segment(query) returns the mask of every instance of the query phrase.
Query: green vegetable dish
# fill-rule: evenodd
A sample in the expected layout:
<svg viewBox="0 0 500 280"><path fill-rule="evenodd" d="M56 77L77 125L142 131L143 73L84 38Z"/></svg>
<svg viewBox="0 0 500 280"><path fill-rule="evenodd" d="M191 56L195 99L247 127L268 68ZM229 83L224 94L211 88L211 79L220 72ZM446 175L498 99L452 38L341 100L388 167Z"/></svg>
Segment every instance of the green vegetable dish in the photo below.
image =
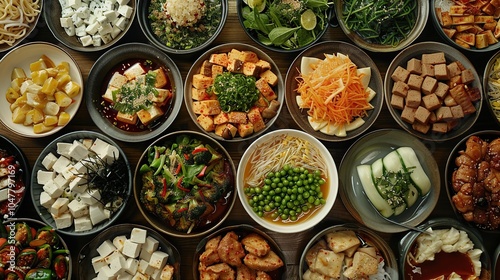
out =
<svg viewBox="0 0 500 280"><path fill-rule="evenodd" d="M152 32L168 47L173 49L186 50L191 49L201 45L214 35L220 24L222 19L222 6L220 0L151 0L149 8L149 18Z"/></svg>
<svg viewBox="0 0 500 280"><path fill-rule="evenodd" d="M146 158L147 162L140 167L140 172L142 180L142 188L140 192L140 200L147 210L166 222L176 230L181 232L192 233L218 222L229 206L233 195L234 177L229 160L221 153L208 144L187 134L181 134L170 140L166 140L163 145L155 145L148 148Z"/></svg>
<svg viewBox="0 0 500 280"><path fill-rule="evenodd" d="M365 40L371 43L392 46L397 46L401 41L405 39L415 26L417 15L417 5L418 1L414 0L398 0L394 1L384 0L343 0L343 9L342 16L347 28L355 32Z"/></svg>
<svg viewBox="0 0 500 280"><path fill-rule="evenodd" d="M210 87L209 87L207 92L216 94L222 111L227 112L239 111L248 112L255 103L259 99L260 93L255 84L256 80L254 76L247 76L243 74L236 74L229 72L223 72L222 74L218 74L214 80L214 84Z"/></svg>
<svg viewBox="0 0 500 280"><path fill-rule="evenodd" d="M267 46L272 46L288 50L294 50L306 46L319 38L327 27L329 3L327 0L246 0L246 4L242 8L243 24L245 28L253 32L258 41Z"/></svg>

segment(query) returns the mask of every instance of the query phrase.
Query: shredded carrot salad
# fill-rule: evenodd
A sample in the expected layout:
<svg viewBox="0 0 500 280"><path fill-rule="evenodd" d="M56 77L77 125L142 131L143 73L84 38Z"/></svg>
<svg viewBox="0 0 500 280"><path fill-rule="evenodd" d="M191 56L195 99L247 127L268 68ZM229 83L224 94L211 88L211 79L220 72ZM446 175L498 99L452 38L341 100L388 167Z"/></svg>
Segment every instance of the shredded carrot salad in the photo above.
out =
<svg viewBox="0 0 500 280"><path fill-rule="evenodd" d="M372 109L368 100L368 93L361 83L362 74L358 76L357 71L357 67L347 56L325 55L325 59L310 65L314 70L307 74L301 73L297 79L298 83L297 91L301 96L302 102L301 109L308 109L308 114L315 121L326 121L332 124L339 125L346 125L358 117L363 117L367 115L367 110Z"/></svg>

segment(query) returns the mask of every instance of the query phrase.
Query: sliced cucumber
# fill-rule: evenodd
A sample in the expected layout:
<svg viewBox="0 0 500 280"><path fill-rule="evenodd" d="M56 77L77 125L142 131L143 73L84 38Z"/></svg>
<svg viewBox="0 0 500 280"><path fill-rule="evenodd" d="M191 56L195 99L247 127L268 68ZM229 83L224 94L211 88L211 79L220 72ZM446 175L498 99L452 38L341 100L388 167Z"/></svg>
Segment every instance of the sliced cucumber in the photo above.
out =
<svg viewBox="0 0 500 280"><path fill-rule="evenodd" d="M409 185L409 189L404 198L407 205L407 207L409 207L413 206L419 197L419 192L415 186L413 185Z"/></svg>
<svg viewBox="0 0 500 280"><path fill-rule="evenodd" d="M394 150L388 154L383 158L383 162L384 168L388 171L393 172L397 172L401 170L403 170L403 165L397 150Z"/></svg>
<svg viewBox="0 0 500 280"><path fill-rule="evenodd" d="M411 171L410 177L415 185L418 189L421 194L424 195L428 193L431 187L431 183L429 178L426 174L422 167L414 150L410 147L401 147L396 150L402 160L405 168L409 171Z"/></svg>
<svg viewBox="0 0 500 280"><path fill-rule="evenodd" d="M372 179L372 169L370 165L358 165L357 168L358 175L360 179L363 189L367 196L370 201L381 214L385 217L389 217L393 215L395 211L391 207L380 195L376 188Z"/></svg>
<svg viewBox="0 0 500 280"><path fill-rule="evenodd" d="M407 209L407 205L404 203L398 206L399 207L394 208L394 215L399 215Z"/></svg>

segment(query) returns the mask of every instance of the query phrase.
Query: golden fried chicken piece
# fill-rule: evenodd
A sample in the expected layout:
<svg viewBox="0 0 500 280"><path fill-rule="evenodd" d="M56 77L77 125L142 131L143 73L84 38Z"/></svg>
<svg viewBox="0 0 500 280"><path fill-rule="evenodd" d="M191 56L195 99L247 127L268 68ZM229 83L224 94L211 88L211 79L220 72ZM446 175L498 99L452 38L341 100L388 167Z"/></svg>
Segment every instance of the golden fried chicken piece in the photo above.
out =
<svg viewBox="0 0 500 280"><path fill-rule="evenodd" d="M205 251L200 255L199 260L203 265L208 266L217 263L221 261L220 257L219 257L217 249L222 236L217 236L213 238L209 240L208 240L205 246Z"/></svg>
<svg viewBox="0 0 500 280"><path fill-rule="evenodd" d="M216 274L218 278L214 279L221 280L235 280L236 278L236 273L228 264L224 263L220 263L218 264L217 264L206 267L206 271L210 273Z"/></svg>
<svg viewBox="0 0 500 280"><path fill-rule="evenodd" d="M239 280L256 280L256 272L243 264L238 267L237 268L237 274L236 279Z"/></svg>
<svg viewBox="0 0 500 280"><path fill-rule="evenodd" d="M229 265L237 267L242 264L241 259L245 256L245 252L242 245L238 240L238 236L233 232L228 232L221 240L217 248L217 252L222 262L229 264Z"/></svg>
<svg viewBox="0 0 500 280"><path fill-rule="evenodd" d="M250 233L242 239L241 243L243 244L245 248L248 252L258 256L265 256L270 250L271 249L269 245L265 239L261 236L255 233Z"/></svg>
<svg viewBox="0 0 500 280"><path fill-rule="evenodd" d="M207 241L207 243L205 245L205 249L212 249L216 250L223 236L219 235L215 237L214 237Z"/></svg>
<svg viewBox="0 0 500 280"><path fill-rule="evenodd" d="M376 274L378 269L378 262L377 258L370 255L364 252L357 251L354 255L353 262L352 266L348 267L344 272L343 275L351 279L367 279L371 275Z"/></svg>
<svg viewBox="0 0 500 280"><path fill-rule="evenodd" d="M198 269L200 278L200 280L216 280L218 279L218 275L215 273L208 271L207 272L207 267L205 266L200 262L198 265Z"/></svg>
<svg viewBox="0 0 500 280"><path fill-rule="evenodd" d="M245 256L243 261L249 268L253 269L267 272L268 271L273 271L279 268L284 265L283 261L281 259L274 251L270 251L266 256L260 257L250 253Z"/></svg>
<svg viewBox="0 0 500 280"><path fill-rule="evenodd" d="M256 280L272 280L271 276L270 276L266 273L262 271L257 271L257 275Z"/></svg>

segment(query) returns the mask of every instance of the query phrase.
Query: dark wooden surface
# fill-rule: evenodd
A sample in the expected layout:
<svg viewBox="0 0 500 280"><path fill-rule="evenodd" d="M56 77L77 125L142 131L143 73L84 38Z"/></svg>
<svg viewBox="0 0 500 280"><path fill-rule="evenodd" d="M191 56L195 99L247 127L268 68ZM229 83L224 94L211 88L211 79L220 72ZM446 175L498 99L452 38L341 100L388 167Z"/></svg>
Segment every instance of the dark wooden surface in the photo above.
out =
<svg viewBox="0 0 500 280"><path fill-rule="evenodd" d="M319 231L329 226L349 222L356 222L346 209L339 196L327 218L311 230L296 234L280 234L268 231L266 232L275 239L284 252L288 266L288 279L298 279L298 262L303 249L311 238ZM56 137L72 131L81 130L99 131L90 118L83 101L76 116L67 127L54 135L39 139L24 138L8 132L4 126L0 126L0 133L10 138L24 151L32 167L43 148ZM445 192L443 174L447 158L453 147L460 139L455 139L444 143L424 142L433 154L442 174L441 194L437 206L429 218L440 217L455 217ZM82 53L71 50L56 41L46 26L42 23L39 27L36 35L32 36L31 41L46 41L56 43L69 51L79 64L85 81L94 62L104 52L92 53ZM235 1L231 0L228 19L222 32L212 46L228 42L241 42L255 45L245 34L238 20ZM201 238L191 238L183 239L166 236L169 241L174 244L181 253L181 261L182 279L193 279L192 265L194 250ZM143 151L153 140L140 143L118 142L125 152L133 169ZM136 223L149 226L140 214L133 198L131 198L118 222ZM238 200L224 225L250 224L256 225L247 215ZM190 118L184 104L175 122L165 133L183 129L198 130ZM385 105L370 131L385 128L400 128L391 116ZM355 140L338 143L324 142L339 166L346 151ZM488 109L484 106L479 119L470 132L487 129L498 129ZM383 78L390 63L397 53L368 53L378 66ZM291 62L297 54L285 54L267 51L277 64L284 78ZM191 65L196 59L198 55L170 55L179 68L184 79ZM475 66L480 76L483 76L485 64L494 53L490 52L481 54L465 53ZM94 237L76 238L64 236L71 249L75 267L78 265L76 258L81 247ZM271 129L290 128L298 128L292 119L287 109L284 107L279 118ZM236 144L223 143L237 165L249 142L243 142ZM131 29L120 43L131 42L147 42L140 29L136 19ZM28 193L18 213L18 217L29 217L39 219ZM350 42L340 28L330 28L320 41L330 40ZM434 41L443 42L436 34L431 21L429 21L423 33L417 41ZM481 233L490 256L500 241L499 235ZM405 233L389 234L379 233L389 243L397 256L398 254L397 243ZM8 69L0 69L1 74L6 76ZM78 279L74 273L74 279Z"/></svg>

